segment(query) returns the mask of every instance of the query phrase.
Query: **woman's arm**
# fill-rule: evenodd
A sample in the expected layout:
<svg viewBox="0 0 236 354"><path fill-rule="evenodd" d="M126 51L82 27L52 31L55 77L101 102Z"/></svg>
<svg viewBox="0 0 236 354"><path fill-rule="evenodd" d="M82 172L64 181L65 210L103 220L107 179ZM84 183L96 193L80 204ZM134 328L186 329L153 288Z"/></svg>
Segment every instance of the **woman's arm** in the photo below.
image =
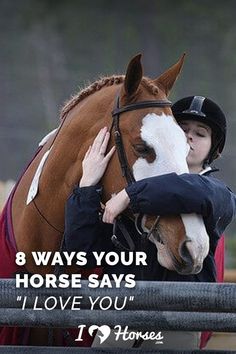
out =
<svg viewBox="0 0 236 354"><path fill-rule="evenodd" d="M103 221L108 222L113 222L113 219L126 208L129 204L134 213L142 213L152 215L161 215L176 214L195 213L200 214L206 219L210 218L213 225L216 224L219 218L226 221L223 224L225 228L235 215L236 196L226 187L224 183L214 178L195 174L186 174L178 175L174 173L148 178L136 182L129 186L107 202L105 212L103 217Z"/></svg>
<svg viewBox="0 0 236 354"><path fill-rule="evenodd" d="M65 243L67 251L78 251L91 252L91 249L100 237L99 237L102 231L102 227L101 223L99 219L100 199L100 190L98 186L91 186L82 188L75 187L72 193L68 199L66 204L65 213Z"/></svg>
<svg viewBox="0 0 236 354"><path fill-rule="evenodd" d="M83 251L90 253L94 250L98 250L104 246L104 230L107 226L102 223L99 218L100 205L101 189L97 184L101 178L114 151L114 147L105 155L106 150L110 135L106 128L103 128L99 133L93 143L89 148L83 160L83 175L80 181L80 186L75 187L66 204L65 213L65 244L68 251Z"/></svg>
<svg viewBox="0 0 236 354"><path fill-rule="evenodd" d="M178 175L174 173L164 175L150 178L139 181L132 185L127 187L126 191L129 196L132 210L135 212L143 212L149 214L161 215L185 213L196 213L206 217L217 209L219 209L223 212L228 205L231 209L235 209L235 196L227 187L224 183L215 178L194 174L186 174Z"/></svg>

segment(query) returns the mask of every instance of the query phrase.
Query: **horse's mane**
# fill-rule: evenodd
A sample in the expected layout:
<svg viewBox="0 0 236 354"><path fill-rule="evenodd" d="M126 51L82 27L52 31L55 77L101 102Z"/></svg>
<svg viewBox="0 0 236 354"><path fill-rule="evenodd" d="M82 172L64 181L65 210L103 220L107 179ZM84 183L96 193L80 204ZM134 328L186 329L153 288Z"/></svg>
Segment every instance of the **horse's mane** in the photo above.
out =
<svg viewBox="0 0 236 354"><path fill-rule="evenodd" d="M104 87L109 86L111 86L115 84L117 85L124 82L125 76L123 75L112 75L114 76L107 77L103 77L85 88L73 96L66 102L61 111L61 119L63 119L65 115L67 115L71 109L72 109L80 102L85 98L89 96L95 92L100 90ZM152 82L150 78L146 77L142 77L142 83L148 90L151 94L156 94L158 91L158 87Z"/></svg>

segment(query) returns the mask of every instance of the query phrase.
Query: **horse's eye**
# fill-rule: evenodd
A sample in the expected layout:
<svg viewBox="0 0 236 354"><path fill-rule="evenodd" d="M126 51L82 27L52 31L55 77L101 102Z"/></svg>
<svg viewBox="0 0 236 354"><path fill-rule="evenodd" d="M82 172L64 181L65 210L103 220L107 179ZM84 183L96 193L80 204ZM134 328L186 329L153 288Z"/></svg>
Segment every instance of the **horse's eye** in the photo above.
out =
<svg viewBox="0 0 236 354"><path fill-rule="evenodd" d="M134 145L135 152L140 155L145 156L146 156L153 152L153 149L150 147L144 144L136 144L138 145Z"/></svg>

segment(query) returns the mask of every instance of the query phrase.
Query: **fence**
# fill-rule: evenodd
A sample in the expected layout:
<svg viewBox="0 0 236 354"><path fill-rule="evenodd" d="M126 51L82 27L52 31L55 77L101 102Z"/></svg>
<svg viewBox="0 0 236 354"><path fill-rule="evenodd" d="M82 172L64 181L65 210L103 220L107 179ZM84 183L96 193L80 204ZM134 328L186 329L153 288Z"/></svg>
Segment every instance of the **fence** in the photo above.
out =
<svg viewBox="0 0 236 354"><path fill-rule="evenodd" d="M163 283L138 281L134 289L128 289L123 286L119 288L100 288L92 289L88 287L88 282L83 280L81 289L62 289L58 288L48 289L44 288L38 289L32 288L26 289L22 288L16 289L14 280L1 279L0 284L0 325L16 326L77 328L80 323L89 326L93 324L114 326L118 324L122 326L129 325L134 330L165 330L192 331L213 330L217 332L236 332L236 284L189 283L179 282L167 282ZM67 308L63 311L58 308L51 311L44 309L46 299L51 296L64 299L76 296L82 296L81 308L78 312ZM92 311L89 306L89 296L104 298L109 297L114 305L116 298L134 297L134 301L128 301L124 309L120 311L112 309L104 311L97 307ZM74 352L79 348L53 348L41 348L40 353L59 352ZM17 297L27 296L27 308L23 311ZM79 350L100 353L105 353L106 349L96 349L88 348ZM32 310L36 296L38 297L37 306L42 308L41 312ZM0 352L8 353L5 346L0 348ZM31 353L31 347L25 347L25 353ZM9 353L17 349L8 347ZM117 348L106 352L118 352ZM163 349L163 353L171 352ZM154 352L145 350L145 353ZM190 351L181 351L182 354ZM205 351L213 353L217 351ZM37 352L35 347L33 353ZM130 349L125 351L134 351ZM14 352L20 353L20 350Z"/></svg>

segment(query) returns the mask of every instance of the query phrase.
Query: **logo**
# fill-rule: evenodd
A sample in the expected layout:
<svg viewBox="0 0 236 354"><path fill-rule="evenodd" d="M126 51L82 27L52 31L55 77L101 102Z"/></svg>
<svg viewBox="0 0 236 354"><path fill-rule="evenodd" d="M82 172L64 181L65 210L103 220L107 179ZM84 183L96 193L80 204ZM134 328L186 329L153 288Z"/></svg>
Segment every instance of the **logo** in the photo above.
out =
<svg viewBox="0 0 236 354"><path fill-rule="evenodd" d="M111 330L109 326L105 325L100 326L94 325L93 325L89 327L88 331L91 337L96 329L97 331L98 329L97 335L100 339L100 344L102 344L109 336L111 332Z"/></svg>
<svg viewBox="0 0 236 354"><path fill-rule="evenodd" d="M121 340L123 341L143 339L141 340L146 341L154 341L156 345L157 344L163 344L163 340L164 338L161 331L156 332L152 331L151 332L147 331L143 332L144 331L133 331L129 330L128 325L123 328L119 325L114 326L114 328L111 328L107 325L102 325L100 326L96 325L92 325L88 328L88 332L90 336L94 336L96 329L97 331L96 335L98 338L99 336L100 344L104 343L110 335L112 331L114 335L113 338L114 342ZM74 340L76 341L83 341L83 331L86 327L86 325L80 325L78 326L79 332L78 337Z"/></svg>

